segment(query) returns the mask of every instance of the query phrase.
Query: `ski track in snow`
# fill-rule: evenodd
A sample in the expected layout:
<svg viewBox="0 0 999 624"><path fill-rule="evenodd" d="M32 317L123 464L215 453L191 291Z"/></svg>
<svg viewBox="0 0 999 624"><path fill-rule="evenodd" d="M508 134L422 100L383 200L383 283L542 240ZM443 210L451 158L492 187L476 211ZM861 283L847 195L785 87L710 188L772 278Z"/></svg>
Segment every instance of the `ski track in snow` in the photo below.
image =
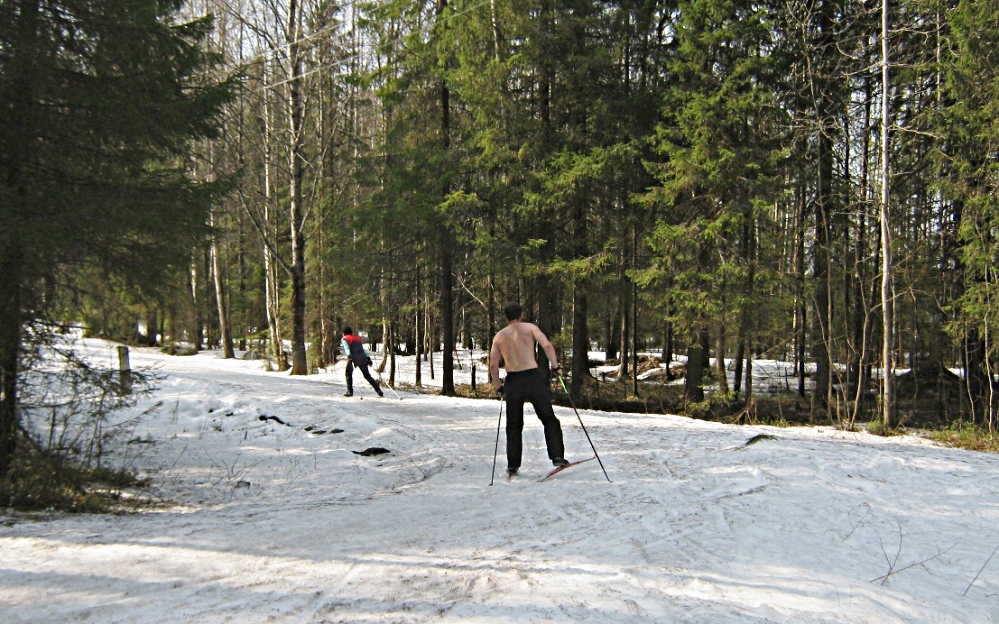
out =
<svg viewBox="0 0 999 624"><path fill-rule="evenodd" d="M999 559L982 568L999 539L994 532L999 515L996 456L939 448L915 438L883 438L834 430L730 426L669 416L579 412L613 482L608 483L596 461L575 466L540 484L537 480L549 470L540 424L527 408L522 476L507 481L502 436L494 486L490 484L500 404L409 393L378 399L361 378L353 398L343 398L342 369L301 378L263 371L261 363L219 359L217 352L182 358L133 348L132 364L155 367L163 376L157 392L125 416L161 405L131 428L117 452L154 478L151 491L166 503L159 509L124 515L0 515L0 621L11 624L46 622L142 623L183 622L680 622L701 623L812 622L999 622ZM570 460L593 454L573 410L557 407ZM364 458L351 452L374 446L389 448L390 454ZM747 439L762 432L776 437L745 446Z"/></svg>

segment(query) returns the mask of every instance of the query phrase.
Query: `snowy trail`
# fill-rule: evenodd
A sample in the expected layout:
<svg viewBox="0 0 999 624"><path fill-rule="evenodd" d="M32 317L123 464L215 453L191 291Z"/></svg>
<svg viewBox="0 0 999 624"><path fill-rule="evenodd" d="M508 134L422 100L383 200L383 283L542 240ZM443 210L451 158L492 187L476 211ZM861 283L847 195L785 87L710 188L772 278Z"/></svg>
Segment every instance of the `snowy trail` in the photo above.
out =
<svg viewBox="0 0 999 624"><path fill-rule="evenodd" d="M522 622L999 622L999 560L981 568L999 541L992 528L999 522L999 457L940 448L914 438L885 439L833 430L727 426L668 416L580 412L613 482L607 483L596 461L573 467L544 483L537 482L549 469L539 422L528 415L522 477L507 482L501 439L496 484L489 486L500 403L403 393L403 400L378 399L363 385L354 398L342 398L343 378L328 374L297 378L263 371L259 363L219 359L215 353L175 359L151 350L137 350L132 363L157 366L165 377L158 392L134 412L162 403L130 436L148 442L123 445L121 452L154 477L154 491L170 505L154 511L120 516L0 516L0 618L4 623L51 622ZM570 459L593 454L572 410L558 408ZM374 446L389 448L390 454L364 458L351 452ZM763 433L776 437L745 446L750 437ZM306 426L343 432L314 434ZM276 415L288 425L259 417Z"/></svg>

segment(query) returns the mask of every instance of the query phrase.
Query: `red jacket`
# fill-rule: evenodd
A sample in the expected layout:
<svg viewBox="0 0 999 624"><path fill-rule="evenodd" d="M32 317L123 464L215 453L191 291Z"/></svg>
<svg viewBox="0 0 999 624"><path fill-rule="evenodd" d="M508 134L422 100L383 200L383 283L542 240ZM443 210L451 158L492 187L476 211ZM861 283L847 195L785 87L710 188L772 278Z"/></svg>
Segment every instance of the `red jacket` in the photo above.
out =
<svg viewBox="0 0 999 624"><path fill-rule="evenodd" d="M351 358L355 364L367 364L369 359L367 354L363 347L362 340L357 336L350 334L345 334L341 341L341 347L345 355Z"/></svg>

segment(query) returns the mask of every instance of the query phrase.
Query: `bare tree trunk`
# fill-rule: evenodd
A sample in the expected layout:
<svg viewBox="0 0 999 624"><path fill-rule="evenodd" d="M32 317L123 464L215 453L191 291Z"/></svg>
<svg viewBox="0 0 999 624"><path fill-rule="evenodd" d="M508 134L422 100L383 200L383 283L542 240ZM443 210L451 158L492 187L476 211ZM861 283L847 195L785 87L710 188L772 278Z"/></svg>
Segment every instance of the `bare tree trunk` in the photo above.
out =
<svg viewBox="0 0 999 624"><path fill-rule="evenodd" d="M427 344L426 347L426 356L429 361L429 369L431 381L435 379L435 371L434 354L437 347L437 336L436 331L433 325L432 311L434 307L428 303L427 309L425 315L425 336Z"/></svg>
<svg viewBox="0 0 999 624"><path fill-rule="evenodd" d="M740 254L747 268L745 283L743 287L743 299L742 306L739 312L739 320L737 342L737 351L735 361L734 388L736 395L740 392L743 370L744 358L747 363L745 371L747 387L746 397L747 405L751 395L751 370L752 346L755 336L751 329L751 303L754 299L756 265L757 253L755 219L747 198L743 197L744 207L740 239Z"/></svg>
<svg viewBox="0 0 999 624"><path fill-rule="evenodd" d="M270 250L265 245L264 254L266 309L272 353L276 359L278 371L288 370L289 366L284 347L280 323L280 298L279 293L280 289L278 268Z"/></svg>
<svg viewBox="0 0 999 624"><path fill-rule="evenodd" d="M632 281L632 358L632 392L635 397L639 396L639 382L638 378L639 372L639 356L638 352L639 346L639 338L638 311L639 305L638 284ZM633 224L632 259L632 269L637 268L637 224Z"/></svg>
<svg viewBox="0 0 999 624"><path fill-rule="evenodd" d="M622 287L621 298L619 309L618 325L620 330L619 335L619 355L618 382L624 382L627 380L629 373L629 346L628 342L630 333L628 292L626 288Z"/></svg>
<svg viewBox="0 0 999 624"><path fill-rule="evenodd" d="M666 379L672 382L675 378L671 369L671 364L673 359L675 347L674 342L674 332L673 323L668 320L664 322L663 333L663 342L662 361L666 367Z"/></svg>
<svg viewBox="0 0 999 624"><path fill-rule="evenodd" d="M388 318L383 316L382 321L382 347L383 349L381 361L377 369L379 373L383 373L385 371L388 364L389 354L391 350L392 337L391 332L391 324Z"/></svg>
<svg viewBox="0 0 999 624"><path fill-rule="evenodd" d="M818 93L813 94L818 122L818 135L815 139L817 172L817 195L815 199L815 212L813 250L814 308L812 346L812 355L816 363L814 397L817 404L828 408L832 385L832 309L833 299L831 295L830 262L832 235L832 217L835 208L833 179L835 160L831 120L836 117L835 104L826 89L832 89L832 79L826 76ZM834 6L830 3L822 3L818 17L820 37L824 52L830 54L836 53L833 39Z"/></svg>
<svg viewBox="0 0 999 624"><path fill-rule="evenodd" d="M423 305L421 288L422 284L422 280L419 262L417 262L416 273L416 286L415 327L415 379L414 384L416 388L422 388L422 356L424 348L424 340L425 334L423 326Z"/></svg>
<svg viewBox="0 0 999 624"><path fill-rule="evenodd" d="M869 195L870 182L871 142L870 130L872 122L873 80L867 79L865 83L863 134L861 155L859 196L862 203L858 216L857 231L857 241L854 247L854 264L856 273L853 277L854 305L853 317L854 329L854 340L856 355L850 375L855 384L853 391L854 403L847 426L852 429L859 416L866 410L866 393L870 376L870 344L872 333L874 308L871 304L866 287L868 280L865 260L870 252L868 240L868 219L866 205Z"/></svg>
<svg viewBox="0 0 999 624"><path fill-rule="evenodd" d="M704 391L702 386L706 346L708 339L707 333L703 328L695 331L687 351L687 366L685 378L685 396L689 401L699 402L704 400Z"/></svg>
<svg viewBox="0 0 999 624"><path fill-rule="evenodd" d="M814 396L818 404L824 407L829 405L832 372L831 367L830 334L831 308L829 262L830 243L831 191L831 168L822 163L832 164L832 142L823 136L818 142L824 155L819 158L820 179L819 186L823 188L816 204L816 213L814 230L815 244L813 260L814 294L814 308L812 346L812 352L816 365Z"/></svg>
<svg viewBox="0 0 999 624"><path fill-rule="evenodd" d="M303 136L303 107L301 91L302 60L299 41L301 33L301 12L298 0L291 0L288 19L290 67L289 100L290 129L289 162L291 175L289 180L291 249L292 253L291 273L292 363L291 375L303 375L308 374L306 346L306 288L303 189L304 170L302 150Z"/></svg>
<svg viewBox="0 0 999 624"><path fill-rule="evenodd" d="M620 345L620 325L616 322L617 316L616 308L614 311L609 311L604 318L604 330L606 343L605 356L605 361L610 361L618 357Z"/></svg>
<svg viewBox="0 0 999 624"><path fill-rule="evenodd" d="M797 380L797 392L800 397L805 397L805 349L807 318L807 307L804 289L805 275L805 252L804 248L805 228L805 203L801 190L797 189L795 222L794 259L794 281L795 299L793 328L794 338L794 352L795 372Z"/></svg>
<svg viewBox="0 0 999 624"><path fill-rule="evenodd" d="M488 353L491 349L493 336L497 333L496 319L495 266L495 251L490 248L488 261L487 288L487 341L484 347ZM502 62L500 30L495 0L490 0L490 12L493 40L494 60L498 63ZM496 213L491 208L489 224L490 240L496 240ZM501 103L499 117L506 120L505 105L505 98ZM502 92L506 93L507 85L504 83Z"/></svg>
<svg viewBox="0 0 999 624"><path fill-rule="evenodd" d="M884 371L883 392L882 396L884 425L888 428L896 427L895 410L894 369L894 307L892 277L891 225L889 203L890 187L889 170L889 100L890 90L888 24L888 0L882 0L882 108L881 131L881 175L882 181L880 215L882 254L882 282L881 293L883 317L883 350L882 354Z"/></svg>
<svg viewBox="0 0 999 624"><path fill-rule="evenodd" d="M199 351L203 348L204 332L204 326L198 292L199 276L198 278L197 257L191 258L191 267L189 273L189 291L191 308L187 320L187 326L190 335L188 337L193 344L195 350Z"/></svg>
<svg viewBox="0 0 999 624"><path fill-rule="evenodd" d="M144 342L145 346L155 347L160 345L157 337L160 327L159 312L158 308L146 309L145 320L147 329L147 333Z"/></svg>
<svg viewBox="0 0 999 624"><path fill-rule="evenodd" d="M16 38L10 46L5 45L6 65L6 83L0 92L7 108L6 117L10 125L4 129L5 140L0 140L0 152L6 152L0 162L4 199L14 204L14 211L24 206L19 204L27 199L28 193L24 172L32 158L32 142L25 136L18 136L18 132L28 132L32 127L34 61L37 57L40 0L21 0L17 12ZM10 473L17 444L17 434L19 426L18 401L23 313L22 290L24 286L25 255L21 242L13 233L0 230L0 480L5 479Z"/></svg>
<svg viewBox="0 0 999 624"><path fill-rule="evenodd" d="M445 225L441 230L441 270L442 280L441 307L441 320L443 327L443 349L442 394L446 396L454 396L454 354L455 344L453 275L454 269L453 237L450 227ZM442 80L440 86L440 101L442 148L446 154L450 149L450 90L446 80ZM441 19L448 5L447 0L439 0L438 9L438 18ZM451 192L446 179L442 187L442 201Z"/></svg>
<svg viewBox="0 0 999 624"><path fill-rule="evenodd" d="M389 362L389 377L388 382L391 387L395 387L396 369L396 357L394 345L396 341L395 334L395 323L390 320L386 329L386 334L388 337L386 341L386 353L388 354Z"/></svg>
<svg viewBox="0 0 999 624"><path fill-rule="evenodd" d="M619 297L617 325L619 329L618 340L619 359L618 376L617 381L622 383L627 380L629 369L629 335L630 289L628 285L628 279L625 272L625 252L622 253L619 259L618 273L619 279L618 297Z"/></svg>
<svg viewBox="0 0 999 624"><path fill-rule="evenodd" d="M316 367L324 370L332 360L333 336L333 329L330 323L330 319L332 311L326 297L326 286L327 282L326 269L326 263L320 259L318 263L318 285L315 289L316 297L316 307L318 314L319 332ZM324 238L325 224L321 222L316 231L316 244L318 249L322 249L324 245Z"/></svg>
<svg viewBox="0 0 999 624"><path fill-rule="evenodd" d="M263 249L263 257L265 284L265 304L272 355L274 356L279 371L289 370L289 365L285 354L280 325L280 291L277 261L265 239ZM271 170L273 130L269 93L265 92L263 97L264 145L263 165L264 171L264 222L265 238L273 239L277 229L273 222L276 216L271 208L272 196ZM265 82L268 75L265 67Z"/></svg>
<svg viewBox="0 0 999 624"><path fill-rule="evenodd" d="M583 277L577 277L574 284L573 295L572 346L571 375L569 390L572 400L577 401L581 400L584 381L589 374L588 304L587 289L588 285ZM582 201L577 200L573 207L573 241L575 258L586 257L588 246L588 231L585 206Z"/></svg>
<svg viewBox="0 0 999 624"><path fill-rule="evenodd" d="M716 340L716 347L715 351L716 357L716 367L719 377L719 391L722 393L729 393L729 387L727 377L727 370L725 362L726 342L726 335L724 321L718 324Z"/></svg>
<svg viewBox="0 0 999 624"><path fill-rule="evenodd" d="M22 287L23 255L19 243L5 235L0 242L0 482L7 477L11 469L13 456L16 449L19 424L17 405L18 401L19 359L21 348L22 304L21 297Z"/></svg>
<svg viewBox="0 0 999 624"><path fill-rule="evenodd" d="M213 235L211 239L210 253L219 320L220 336L225 359L235 358L232 338L228 318L228 313L221 275L221 266L219 255L217 238ZM215 225L213 212L210 218L213 230Z"/></svg>

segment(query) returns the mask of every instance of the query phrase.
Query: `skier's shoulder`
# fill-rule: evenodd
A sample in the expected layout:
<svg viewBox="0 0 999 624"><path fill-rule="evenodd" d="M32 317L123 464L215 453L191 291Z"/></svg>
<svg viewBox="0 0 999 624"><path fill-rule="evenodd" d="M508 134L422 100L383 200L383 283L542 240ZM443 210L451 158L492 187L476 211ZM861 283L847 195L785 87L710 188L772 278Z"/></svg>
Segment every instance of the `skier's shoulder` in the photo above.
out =
<svg viewBox="0 0 999 624"><path fill-rule="evenodd" d="M518 335L526 338L529 337L536 341L546 338L544 334L538 326L532 323L526 322L517 323L518 331Z"/></svg>
<svg viewBox="0 0 999 624"><path fill-rule="evenodd" d="M509 340L511 336L516 332L513 327L508 325L508 326L503 328L498 331L494 337L494 343L501 344Z"/></svg>

